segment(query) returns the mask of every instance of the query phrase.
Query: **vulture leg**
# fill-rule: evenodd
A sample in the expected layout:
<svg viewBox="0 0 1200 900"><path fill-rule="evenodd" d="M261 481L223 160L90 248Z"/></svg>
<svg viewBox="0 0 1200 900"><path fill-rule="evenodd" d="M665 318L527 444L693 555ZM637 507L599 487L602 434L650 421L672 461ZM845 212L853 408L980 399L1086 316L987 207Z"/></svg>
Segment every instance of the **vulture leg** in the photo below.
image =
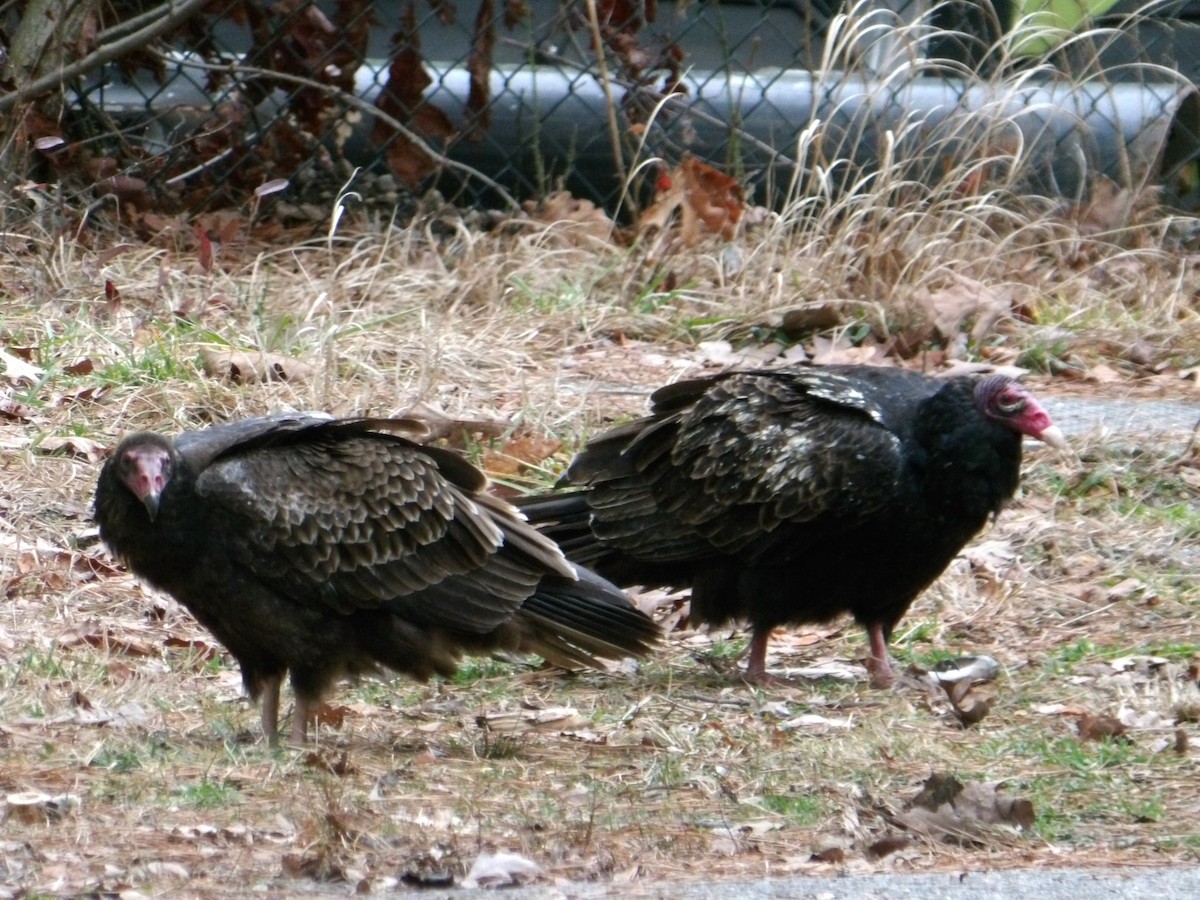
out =
<svg viewBox="0 0 1200 900"><path fill-rule="evenodd" d="M269 747L276 747L278 743L278 718L281 682L283 676L271 676L262 682L261 705L261 721L263 732Z"/></svg>
<svg viewBox="0 0 1200 900"><path fill-rule="evenodd" d="M868 626L868 631L870 650L866 665L872 686L885 689L893 684L895 677L891 664L887 646L887 638L882 624L874 623Z"/></svg>
<svg viewBox="0 0 1200 900"><path fill-rule="evenodd" d="M762 683L770 683L774 678L766 673L765 659L768 642L773 628L754 628L752 632L752 638L749 650L749 656L744 678L747 682Z"/></svg>
<svg viewBox="0 0 1200 900"><path fill-rule="evenodd" d="M317 704L297 693L295 702L290 740L293 745L302 745L307 743L307 727L310 719L314 714Z"/></svg>

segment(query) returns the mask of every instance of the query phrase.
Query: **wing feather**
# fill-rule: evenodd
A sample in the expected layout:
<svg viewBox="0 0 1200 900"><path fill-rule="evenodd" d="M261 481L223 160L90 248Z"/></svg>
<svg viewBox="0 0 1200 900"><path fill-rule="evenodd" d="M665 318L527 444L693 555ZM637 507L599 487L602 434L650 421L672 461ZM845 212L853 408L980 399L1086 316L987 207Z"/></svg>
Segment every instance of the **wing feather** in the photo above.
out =
<svg viewBox="0 0 1200 900"><path fill-rule="evenodd" d="M665 388L654 395L654 415L609 433L587 448L568 475L572 482L591 485L592 528L599 539L640 559L666 561L698 560L713 552L755 556L780 526L819 522L830 527L861 521L893 500L905 468L904 436L887 427L885 406L864 381L827 369L786 369L733 373Z"/></svg>
<svg viewBox="0 0 1200 900"><path fill-rule="evenodd" d="M359 609L387 608L414 621L484 633L509 619L547 571L571 571L553 544L538 535L507 505L469 492L481 479L465 462L449 463L454 481L445 476L441 459L399 436L358 431L336 432L315 426L304 440L294 433L288 441L257 442L245 450L227 449L197 478L197 493L226 512L230 549L255 576L295 602L325 606L345 615ZM469 482L467 490L454 482Z"/></svg>

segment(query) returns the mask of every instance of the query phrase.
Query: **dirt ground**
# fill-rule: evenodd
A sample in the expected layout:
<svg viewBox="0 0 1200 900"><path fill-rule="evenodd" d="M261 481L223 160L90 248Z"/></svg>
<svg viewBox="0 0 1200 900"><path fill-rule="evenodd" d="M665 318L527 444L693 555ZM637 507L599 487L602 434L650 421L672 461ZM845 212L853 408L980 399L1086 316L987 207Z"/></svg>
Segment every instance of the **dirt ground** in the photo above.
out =
<svg viewBox="0 0 1200 900"><path fill-rule="evenodd" d="M411 236L226 256L211 270L181 252L142 247L119 254L52 243L0 260L5 303L0 460L0 896L203 896L362 893L470 884L587 882L612 885L809 873L957 871L1027 867L1191 864L1200 850L1198 780L1200 455L1186 427L1143 438L1092 432L1072 436L1073 453L1028 448L1021 493L910 609L891 648L906 677L891 691L867 685L862 632L848 620L776 634L767 661L781 684L752 688L737 678L748 640L738 629L699 633L687 627L687 597L644 591L635 598L668 632L658 655L605 672L567 673L508 661L472 660L450 682L372 681L340 687L323 712L312 747L267 749L231 658L177 603L142 586L101 548L89 505L102 455L124 432L147 427L169 431L282 408L431 415L475 422L467 449L505 491L550 484L579 442L609 422L643 411L648 390L686 375L803 353L818 360L879 361L884 345L868 337L879 303L845 302L855 317L814 338L780 343L781 310L812 310L811 296L854 297L913 269L896 260L913 239L901 229L871 269L766 240L742 252L746 275L729 274L720 250L696 252L686 265L537 238L530 254L456 231L428 246ZM1104 257L1059 241L1040 256L1015 251L989 299L1018 309L1020 323L976 343L988 364L1022 365L1039 395L1195 401L1195 262L1138 258L1121 245ZM926 674L938 662L984 654L998 663L996 678L955 697ZM231 372L230 350L270 363L278 379ZM930 332L903 328L905 310L887 310L893 341ZM953 355L941 349L926 360L944 371ZM119 299L96 288L106 278L120 286Z"/></svg>

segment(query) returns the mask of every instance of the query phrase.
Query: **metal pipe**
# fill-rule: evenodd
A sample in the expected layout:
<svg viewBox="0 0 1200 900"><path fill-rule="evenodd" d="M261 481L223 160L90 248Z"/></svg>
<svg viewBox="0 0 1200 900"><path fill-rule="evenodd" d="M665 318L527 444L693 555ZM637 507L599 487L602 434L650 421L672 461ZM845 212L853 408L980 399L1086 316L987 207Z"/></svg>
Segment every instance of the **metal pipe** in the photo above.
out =
<svg viewBox="0 0 1200 900"><path fill-rule="evenodd" d="M737 74L692 71L685 80L686 93L670 97L649 123L641 154L675 160L685 151L735 174L744 174L758 193L757 202L780 202L791 186L823 171L833 190L844 190L889 159L899 163L903 177L927 183L943 180L958 163L988 163L1011 171L1013 188L1068 198L1085 198L1099 174L1131 188L1172 179L1179 168L1200 158L1200 97L1193 86L1179 83L1028 80L1016 86L928 76L877 78L848 73L774 69ZM452 141L447 155L489 175L517 195L538 196L562 184L577 195L610 204L622 190L604 122L606 97L593 75L549 66L498 67L490 74L491 126L475 138ZM167 110L181 105L203 110L215 102L178 69L165 86L112 82L91 87L92 100L123 120L145 118L158 135L145 137L164 151L174 139ZM465 68L429 65L433 83L425 96L454 122L466 122L469 75ZM362 117L344 149L351 164L383 165L383 156L370 139L372 120ZM386 62L374 61L356 74L356 94L373 101L386 77ZM278 90L259 107L258 122L268 123L287 100ZM656 98L647 94L642 107L649 110Z"/></svg>

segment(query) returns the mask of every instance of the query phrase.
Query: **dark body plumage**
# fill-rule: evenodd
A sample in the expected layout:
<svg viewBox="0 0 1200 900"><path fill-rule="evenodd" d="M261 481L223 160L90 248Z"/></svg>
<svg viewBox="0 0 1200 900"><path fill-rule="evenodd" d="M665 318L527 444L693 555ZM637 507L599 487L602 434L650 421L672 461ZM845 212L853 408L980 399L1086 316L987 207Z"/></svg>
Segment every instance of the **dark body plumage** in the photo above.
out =
<svg viewBox="0 0 1200 900"><path fill-rule="evenodd" d="M418 424L402 420L336 420L302 414L254 419L183 434L173 440L145 432L123 439L101 471L94 509L103 540L141 577L181 601L239 662L248 695L263 702L263 725L269 741L276 741L279 687L288 671L297 699L292 737L301 742L312 710L336 678L387 668L419 678L453 673L461 653L508 650L538 653L567 665L597 665L597 660L643 653L653 645L658 630L616 587L567 562L555 546L525 523L511 506L483 492L486 478L453 452L420 446L404 436Z"/></svg>
<svg viewBox="0 0 1200 900"><path fill-rule="evenodd" d="M1018 487L1022 433L1059 445L1062 436L1032 396L1008 377L937 379L898 369L847 366L734 372L665 386L652 396L652 415L617 427L586 445L563 480L582 489L521 500L520 507L574 560L622 586L692 587L692 618L700 624L747 620L754 631L747 676L763 677L767 638L776 626L825 621L849 611L871 636L870 668L877 683L891 682L885 641L912 602Z"/></svg>

